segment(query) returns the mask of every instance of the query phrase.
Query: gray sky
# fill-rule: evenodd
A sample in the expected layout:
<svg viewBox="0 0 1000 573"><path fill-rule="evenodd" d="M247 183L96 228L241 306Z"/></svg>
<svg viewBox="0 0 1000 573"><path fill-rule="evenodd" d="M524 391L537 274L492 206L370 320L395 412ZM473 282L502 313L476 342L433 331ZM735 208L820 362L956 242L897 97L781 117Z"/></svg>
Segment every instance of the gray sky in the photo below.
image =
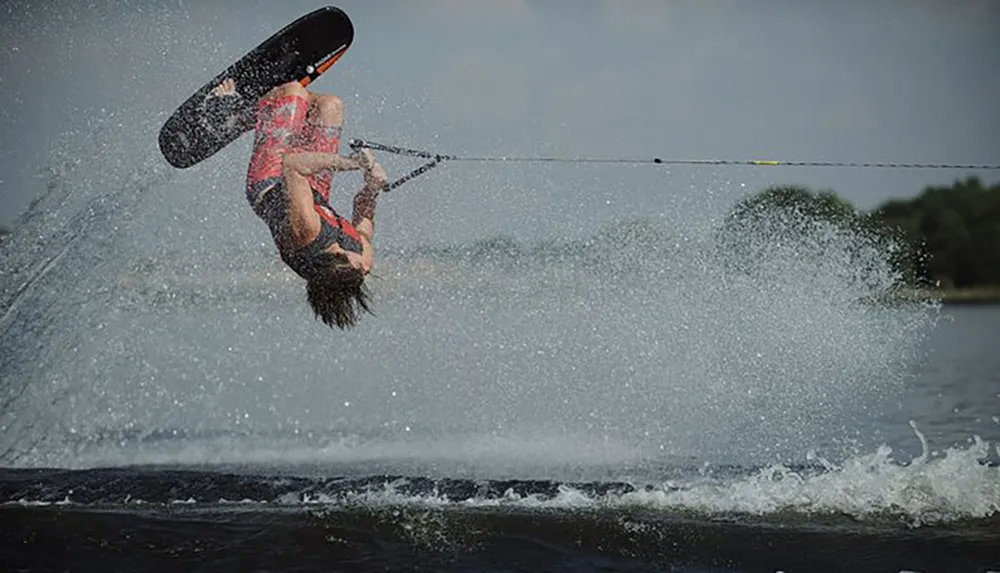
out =
<svg viewBox="0 0 1000 573"><path fill-rule="evenodd" d="M746 0L357 0L338 3L355 22L357 37L348 55L314 86L340 95L348 104L347 135L458 154L604 156L1000 163L1000 2L989 0L804 1ZM73 2L8 0L0 6L0 222L9 225L43 186L37 171L54 151L73 157L98 128L126 142L139 153L154 155L157 128L173 109L205 81L282 26L322 3L299 0L136 1L112 0ZM913 195L929 184L948 183L968 172L801 169L716 169L479 165L447 164L402 189L392 199L396 213L445 217L455 234L437 230L432 238L446 239L508 228L506 221L568 233L589 222L634 214L698 208L694 196L707 193L729 200L773 182L832 188L865 209L888 197ZM249 143L245 139L182 177L185 186L208 180L240 199ZM386 167L395 175L416 165L386 157ZM399 229L393 239L413 239ZM989 182L1000 177L988 172L980 174Z"/></svg>

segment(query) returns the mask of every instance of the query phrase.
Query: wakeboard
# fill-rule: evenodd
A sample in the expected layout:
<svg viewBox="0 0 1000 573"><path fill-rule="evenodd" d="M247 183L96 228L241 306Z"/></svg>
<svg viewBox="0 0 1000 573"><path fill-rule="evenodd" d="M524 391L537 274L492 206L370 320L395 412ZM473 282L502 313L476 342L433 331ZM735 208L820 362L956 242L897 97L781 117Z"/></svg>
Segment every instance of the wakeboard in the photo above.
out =
<svg viewBox="0 0 1000 573"><path fill-rule="evenodd" d="M336 7L328 6L302 16L273 35L204 85L181 105L164 124L159 133L159 148L169 164L177 168L189 168L211 157L253 128L252 115L260 98L275 87L295 81L307 86L325 72L346 53L354 38L353 24L346 14ZM209 98L213 90L228 78L234 80L238 97ZM209 99L225 100L225 106Z"/></svg>

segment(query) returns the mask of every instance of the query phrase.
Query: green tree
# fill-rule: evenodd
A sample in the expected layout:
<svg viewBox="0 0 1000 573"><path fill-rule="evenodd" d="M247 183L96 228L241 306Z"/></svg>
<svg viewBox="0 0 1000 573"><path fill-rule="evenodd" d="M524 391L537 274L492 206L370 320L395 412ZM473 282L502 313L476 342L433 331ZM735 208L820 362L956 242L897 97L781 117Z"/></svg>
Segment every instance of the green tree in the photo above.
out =
<svg viewBox="0 0 1000 573"><path fill-rule="evenodd" d="M786 185L769 187L742 200L734 206L716 235L717 245L730 267L746 272L752 272L760 262L781 248L794 244L797 250L810 248L821 255L839 235L847 233L865 233L867 229L861 216L851 203L830 190L813 191L803 186Z"/></svg>
<svg viewBox="0 0 1000 573"><path fill-rule="evenodd" d="M833 190L823 190L814 192L805 187L792 185L770 187L757 194L751 196L738 203L729 216L732 221L744 222L786 215L794 217L788 221L790 228L797 228L807 224L811 221L821 220L841 225L852 225L858 213L850 202L840 197Z"/></svg>
<svg viewBox="0 0 1000 573"><path fill-rule="evenodd" d="M949 287L1000 286L1000 183L987 188L978 177L969 177L950 186L928 186L914 199L904 200L897 199L884 202L872 214L883 226L896 232L912 246L912 262L922 278Z"/></svg>
<svg viewBox="0 0 1000 573"><path fill-rule="evenodd" d="M758 262L789 241L809 241L813 249L826 248L822 240L817 243L815 231L825 225L827 237L831 228L861 236L862 244L873 245L888 252L893 266L907 284L940 284L946 287L1000 286L1000 184L986 186L978 177L970 177L947 186L928 186L915 198L887 200L870 212L859 212L848 202L831 191L814 192L799 186L777 186L768 188L739 202L730 213L717 235L718 243L732 264L743 270L752 270Z"/></svg>
<svg viewBox="0 0 1000 573"><path fill-rule="evenodd" d="M913 239L914 234L889 222L884 215L896 213L909 224L910 205L904 200L883 205L884 211L866 212L858 210L848 201L831 190L812 191L804 186L771 186L739 202L731 211L717 236L718 243L731 267L750 272L777 249L795 241L797 253L824 256L830 248L843 249L848 248L858 269L874 263L870 253L872 249L884 253L901 284L916 285L925 280L927 255Z"/></svg>

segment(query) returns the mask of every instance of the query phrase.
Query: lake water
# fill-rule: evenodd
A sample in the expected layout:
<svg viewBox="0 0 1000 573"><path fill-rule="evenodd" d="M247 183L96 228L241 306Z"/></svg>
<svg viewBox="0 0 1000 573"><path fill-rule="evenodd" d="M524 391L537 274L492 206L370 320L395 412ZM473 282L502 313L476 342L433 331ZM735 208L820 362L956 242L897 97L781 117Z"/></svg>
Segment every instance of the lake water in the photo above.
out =
<svg viewBox="0 0 1000 573"><path fill-rule="evenodd" d="M1000 306L988 305L948 306L942 312L942 318L925 345L924 358L912 368L914 376L897 411L886 419L887 427L900 429L911 420L924 432L930 442L940 447L964 443L976 435L995 444L1000 440L1000 354L997 350L1000 339ZM904 432L892 439L894 443L904 443L910 437Z"/></svg>
<svg viewBox="0 0 1000 573"><path fill-rule="evenodd" d="M682 230L650 218L624 222L586 237L530 242L498 238L467 244L382 250L375 287L377 314L349 333L330 331L312 319L299 282L255 242L194 240L188 248L147 239L181 233L193 224L164 216L129 193L47 197L21 224L3 254L0 377L3 381L0 561L14 570L636 571L1000 571L1000 355L997 351L1000 308L872 304L893 279L884 254L862 240L820 228L798 243L750 234L744 244L758 251L750 267L713 243L712 229Z"/></svg>

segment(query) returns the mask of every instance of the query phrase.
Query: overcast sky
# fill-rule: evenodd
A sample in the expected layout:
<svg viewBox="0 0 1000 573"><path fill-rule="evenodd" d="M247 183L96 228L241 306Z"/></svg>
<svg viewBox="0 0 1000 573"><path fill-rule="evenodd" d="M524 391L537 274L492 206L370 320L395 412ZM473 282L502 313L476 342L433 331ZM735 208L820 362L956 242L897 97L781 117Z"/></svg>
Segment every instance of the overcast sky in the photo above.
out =
<svg viewBox="0 0 1000 573"><path fill-rule="evenodd" d="M314 87L339 94L347 103L347 135L452 153L500 155L633 156L639 157L1000 163L1000 2L989 0L754 0L357 0L338 3L356 23L356 41L347 56ZM37 172L53 151L74 156L95 128L117 130L145 154L155 150L156 131L173 109L204 82L283 25L322 4L303 0L163 0L92 0L85 2L6 0L0 5L0 224L10 224L42 187ZM556 218L566 231L600 208L619 216L685 205L682 195L711 192L733 195L771 183L795 183L832 188L865 209L888 197L914 195L929 183L948 183L968 172L804 169L687 169L599 167L561 171L553 167L449 164L400 190L397 207L422 215L446 213L471 235L508 216L534 225ZM245 140L185 175L189 181L213 177L240 199L249 143ZM393 176L414 165L386 158ZM992 183L1000 176L986 171L980 175Z"/></svg>

